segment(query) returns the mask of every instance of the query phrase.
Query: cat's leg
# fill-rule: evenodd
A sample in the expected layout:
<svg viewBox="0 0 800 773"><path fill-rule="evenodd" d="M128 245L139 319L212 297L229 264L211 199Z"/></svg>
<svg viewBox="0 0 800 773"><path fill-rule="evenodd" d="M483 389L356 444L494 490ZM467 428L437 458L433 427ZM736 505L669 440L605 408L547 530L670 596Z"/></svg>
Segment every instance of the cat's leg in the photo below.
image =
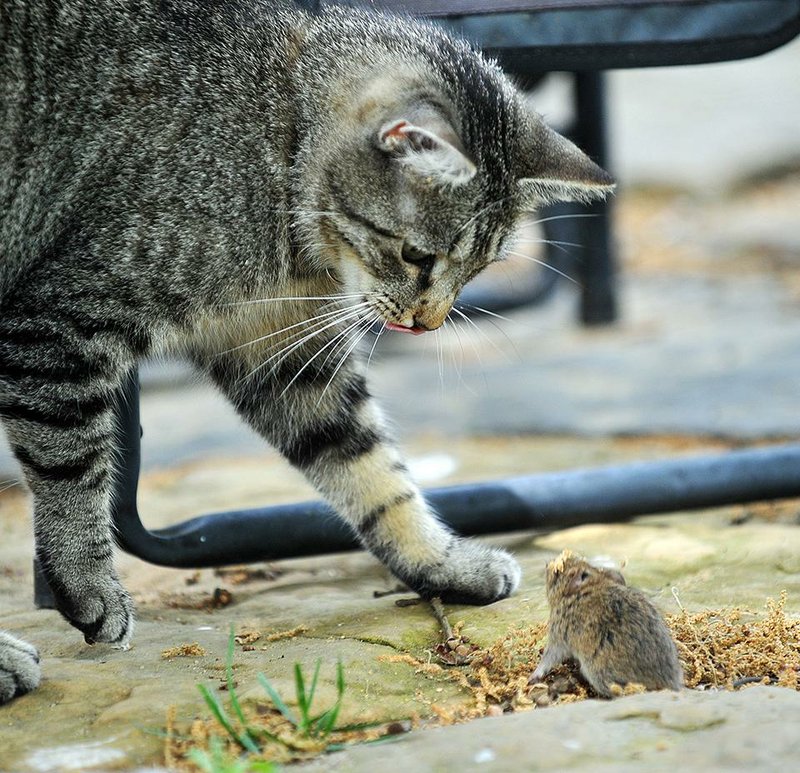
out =
<svg viewBox="0 0 800 773"><path fill-rule="evenodd" d="M252 372L252 367L229 356L213 359L209 368L216 381L228 395L241 415L302 471L339 514L353 527L363 544L409 587L426 597L438 596L453 602L484 604L506 597L516 588L521 574L517 563L507 552L455 536L433 514L415 485L370 395L358 363L345 365L335 372L332 366L290 357L270 373Z"/></svg>
<svg viewBox="0 0 800 773"><path fill-rule="evenodd" d="M0 321L0 416L15 455L21 465L33 499L36 554L61 614L83 633L87 642L103 641L126 647L134 628L132 603L114 571L110 511L113 483L113 462L116 443L116 423L112 414L111 397L129 361L124 346L111 335L78 318L78 311L69 316L53 311L51 316L7 312Z"/></svg>
<svg viewBox="0 0 800 773"><path fill-rule="evenodd" d="M39 655L35 648L29 644L12 636L4 631L0 631L0 704L5 703L36 688L40 681Z"/></svg>

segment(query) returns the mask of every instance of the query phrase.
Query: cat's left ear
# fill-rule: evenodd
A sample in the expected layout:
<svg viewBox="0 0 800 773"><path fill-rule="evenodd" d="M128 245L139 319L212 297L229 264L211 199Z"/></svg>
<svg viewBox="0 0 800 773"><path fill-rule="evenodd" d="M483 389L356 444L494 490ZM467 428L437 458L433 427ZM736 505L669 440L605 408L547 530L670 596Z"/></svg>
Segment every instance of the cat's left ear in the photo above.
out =
<svg viewBox="0 0 800 773"><path fill-rule="evenodd" d="M416 120L398 119L386 123L379 130L377 139L379 148L391 155L412 172L441 185L459 186L469 182L477 172L475 164L467 157L455 132L442 120L422 116Z"/></svg>
<svg viewBox="0 0 800 773"><path fill-rule="evenodd" d="M544 124L540 122L525 153L520 178L517 183L518 189L523 206L532 209L557 201L589 201L605 197L615 189L615 182L611 175L594 162L574 144Z"/></svg>

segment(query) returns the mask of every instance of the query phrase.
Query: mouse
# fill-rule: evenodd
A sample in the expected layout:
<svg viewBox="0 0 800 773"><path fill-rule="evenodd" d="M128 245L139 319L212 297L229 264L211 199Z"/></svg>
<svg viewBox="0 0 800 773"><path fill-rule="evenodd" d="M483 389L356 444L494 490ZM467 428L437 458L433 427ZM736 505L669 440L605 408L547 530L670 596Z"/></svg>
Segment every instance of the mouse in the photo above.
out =
<svg viewBox="0 0 800 773"><path fill-rule="evenodd" d="M631 683L642 684L647 690L682 689L684 681L676 645L662 616L641 591L628 585L620 571L595 565L568 550L546 565L546 590L550 613L548 624L548 641L540 662L530 678L529 683L538 682L564 660L571 658L578 662L581 674L599 696L609 699L620 693L620 688Z"/></svg>

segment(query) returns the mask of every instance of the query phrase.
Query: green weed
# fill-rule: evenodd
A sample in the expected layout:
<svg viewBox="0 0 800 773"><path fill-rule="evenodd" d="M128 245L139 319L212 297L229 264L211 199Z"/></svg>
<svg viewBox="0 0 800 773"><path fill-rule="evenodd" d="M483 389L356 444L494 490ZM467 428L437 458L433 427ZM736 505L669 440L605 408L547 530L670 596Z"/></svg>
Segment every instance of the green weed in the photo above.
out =
<svg viewBox="0 0 800 773"><path fill-rule="evenodd" d="M306 689L306 681L300 664L296 663L294 668L296 697L300 715L298 719L286 705L276 690L263 674L258 674L258 680L275 706L301 737L325 739L334 729L341 708L345 687L344 674L341 662L337 662L337 698L333 706L316 715L312 715L312 707L322 660L317 660L310 686Z"/></svg>
<svg viewBox="0 0 800 773"><path fill-rule="evenodd" d="M185 753L185 757L205 773L272 773L278 769L273 762L266 762L264 756L286 760L339 750L345 746L343 734L374 729L387 722L337 725L346 689L343 665L338 661L336 669L336 698L333 705L320 710L315 700L322 660L317 660L310 681L298 662L294 667L294 682L297 711L291 710L276 689L261 672L256 676L276 712L271 714L272 721L266 722L264 716L250 718L242 708L233 680L234 633L231 627L226 656L225 676L230 705L227 710L216 693L206 685L199 683L198 688L215 721L227 733L227 742L215 736L208 739L208 750L193 748ZM366 740L362 736L359 740L372 743L390 739L388 735ZM230 748L239 749L239 756L232 755ZM337 734L340 738L332 739L331 734ZM278 714L283 719L276 722Z"/></svg>
<svg viewBox="0 0 800 773"><path fill-rule="evenodd" d="M204 773L276 773L280 769L274 763L263 760L255 760L235 758L226 750L219 738L212 737L209 742L209 751L202 750L197 748L191 749L186 756Z"/></svg>

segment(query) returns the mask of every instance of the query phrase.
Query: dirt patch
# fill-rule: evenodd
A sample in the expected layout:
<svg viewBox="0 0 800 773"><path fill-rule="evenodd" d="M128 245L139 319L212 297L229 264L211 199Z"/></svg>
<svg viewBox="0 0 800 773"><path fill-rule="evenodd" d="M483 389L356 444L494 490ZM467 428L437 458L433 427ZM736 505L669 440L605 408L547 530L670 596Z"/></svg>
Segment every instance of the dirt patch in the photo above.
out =
<svg viewBox="0 0 800 773"><path fill-rule="evenodd" d="M667 618L684 665L686 686L701 688L720 687L731 689L752 683L774 684L796 690L800 689L800 620L787 619L784 610L787 596L784 591L778 601L767 600L766 614L762 619L743 610L709 611L693 614L685 612Z"/></svg>
<svg viewBox="0 0 800 773"><path fill-rule="evenodd" d="M272 581L281 576L284 572L278 568L270 567L260 567L234 566L232 567L222 567L214 569L214 576L218 577L233 585L240 585L250 583L256 581Z"/></svg>
<svg viewBox="0 0 800 773"><path fill-rule="evenodd" d="M207 654L206 650L200 646L197 642L179 645L162 651L161 657L165 659L171 659L179 657L201 657Z"/></svg>
<svg viewBox="0 0 800 773"><path fill-rule="evenodd" d="M230 605L233 601L233 594L225 588L216 588L210 593L202 591L191 593L170 593L161 595L161 601L169 609L203 610L212 611Z"/></svg>
<svg viewBox="0 0 800 773"><path fill-rule="evenodd" d="M786 595L784 591L778 601L767 600L765 614L760 615L737 608L689 614L685 611L665 618L677 645L684 669L686 686L695 689L725 688L736 689L752 683L772 684L800 691L800 620L787 618L785 613ZM524 710L597 697L589 685L583 680L576 663L569 663L558 667L540 683L531 685L528 678L542 654L547 624L540 624L528 628L513 630L486 649L474 652L465 669L455 669L403 655L396 658L433 677L456 681L471 693L473 703L456 709L435 711L444 722L455 722L495 713L489 710L494 704L504 712ZM643 691L639 685L631 685L619 691L623 694Z"/></svg>
<svg viewBox="0 0 800 773"><path fill-rule="evenodd" d="M456 682L464 691L466 699L461 705L447 706L428 701L429 717L410 716L404 723L390 722L371 727L353 727L334 732L324 738L303 737L273 702L251 701L242 707L247 725L263 732L264 741L257 759L287 762L310 758L349 744L371 742L408 729L455 724L482 717L549 707L597 697L574 662L561 665L539 683L531 684L529 678L543 652L547 629L545 623L512 630L485 648L477 647L460 634L462 622L443 629L443 640L432 648L425 659L403 654L381 656L380 660L407 664L430 679ZM666 621L677 644L685 673L687 687L693 689L740 689L756 682L800 690L800 620L785 615L786 592L777 601L769 599L762 614L736 608L666 616ZM209 750L212 739L226 734L216 719L195 720L183 735L175 726L174 717L168 720L165 759L170 768L195 771L199 768L187 757L192 749ZM226 751L239 756L243 748L229 735L224 742ZM620 694L643 692L642 685L628 685L616 691Z"/></svg>
<svg viewBox="0 0 800 773"><path fill-rule="evenodd" d="M263 638L267 642L273 642L293 638L301 635L305 633L309 630L308 626L302 625L288 630L275 632L267 635Z"/></svg>

